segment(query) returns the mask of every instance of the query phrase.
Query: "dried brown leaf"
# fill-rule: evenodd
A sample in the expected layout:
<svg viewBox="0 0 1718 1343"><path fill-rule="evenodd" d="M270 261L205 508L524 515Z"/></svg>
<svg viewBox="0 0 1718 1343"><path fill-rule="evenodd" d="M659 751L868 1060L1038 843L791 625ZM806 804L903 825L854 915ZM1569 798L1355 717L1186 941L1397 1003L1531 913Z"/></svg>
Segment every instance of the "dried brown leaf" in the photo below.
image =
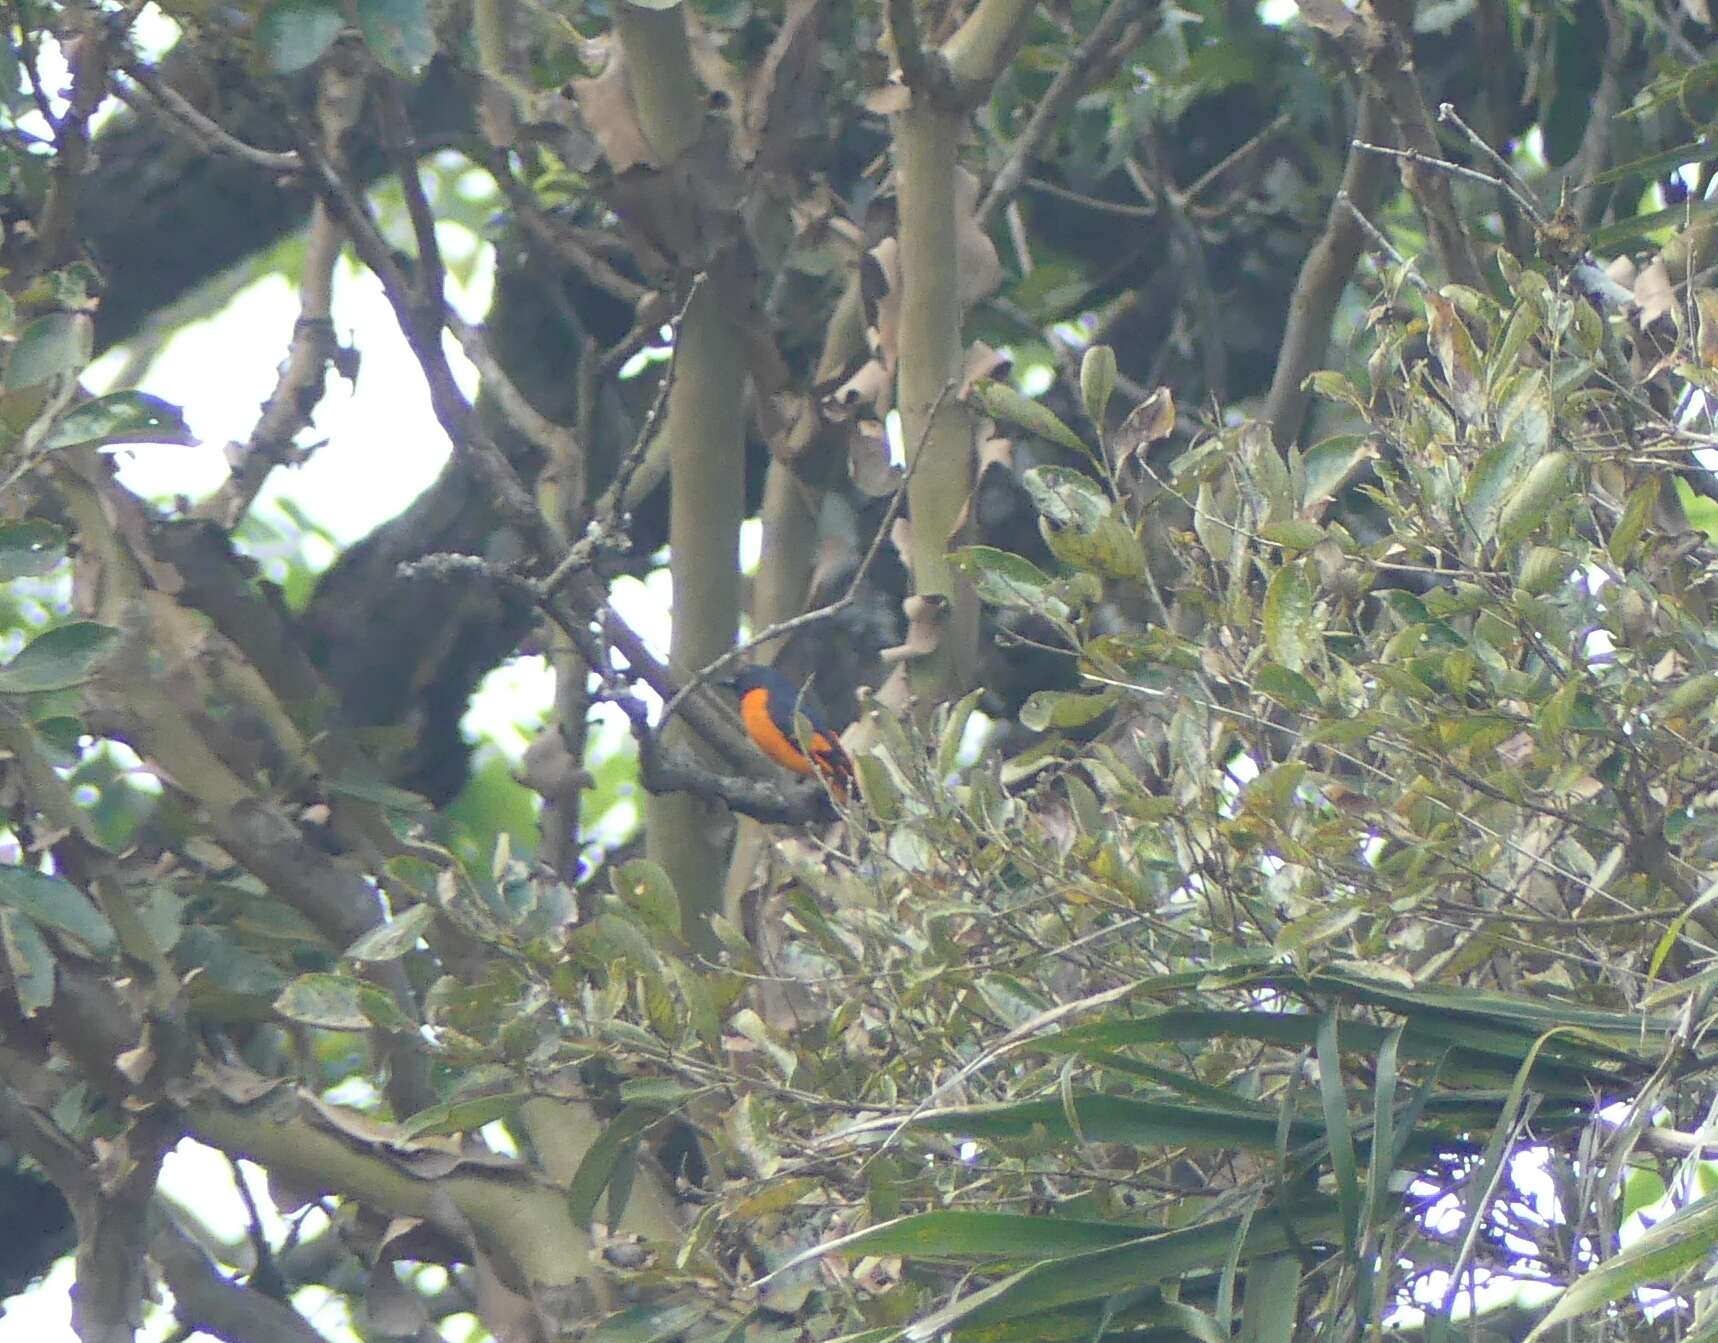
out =
<svg viewBox="0 0 1718 1343"><path fill-rule="evenodd" d="M1171 388L1159 387L1131 411L1111 437L1110 445L1117 467L1122 466L1150 445L1165 438L1173 431L1176 420L1176 409Z"/></svg>
<svg viewBox="0 0 1718 1343"><path fill-rule="evenodd" d="M570 80L573 97L584 124L596 138L613 172L619 173L634 165L654 163L653 152L639 123L633 103L623 47L616 43L601 45L607 60L600 74L593 78Z"/></svg>

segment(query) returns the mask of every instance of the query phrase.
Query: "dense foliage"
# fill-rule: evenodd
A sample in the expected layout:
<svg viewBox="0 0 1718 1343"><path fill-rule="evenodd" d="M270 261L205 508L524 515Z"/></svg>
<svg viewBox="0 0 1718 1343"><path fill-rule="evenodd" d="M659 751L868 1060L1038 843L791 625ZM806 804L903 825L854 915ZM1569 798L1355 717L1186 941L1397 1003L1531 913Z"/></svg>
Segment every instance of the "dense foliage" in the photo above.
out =
<svg viewBox="0 0 1718 1343"><path fill-rule="evenodd" d="M89 1342L178 1327L246 1343L309 1343L317 1303L361 1336L521 1340L1654 1338L1718 1336L1706 1275L1718 1237L1707 1044L1718 921L1718 576L1711 139L1718 117L1705 7L1300 1L1296 13L1211 4L590 3L273 0L260 6L18 1L0 60L5 223L0 291L0 1292L15 1292L75 1248L74 1327ZM336 300L353 264L379 283L412 353L451 458L423 498L354 546L330 547L312 500L258 503L315 450L318 409L362 364ZM300 314L281 344L232 356L280 364L273 393L205 498L140 499L113 463L189 442L183 411L148 390L162 344L260 274L289 276ZM717 683L742 655L808 678L845 724L858 788L788 779L751 746ZM516 771L459 729L474 687L515 653L541 656L556 687ZM186 1141L265 1171L239 1242L161 1192L162 1160ZM675 600L666 650L633 627L622 583L667 568ZM492 262L494 302L479 326L447 301ZM591 729L602 711L632 727L624 750Z"/></svg>

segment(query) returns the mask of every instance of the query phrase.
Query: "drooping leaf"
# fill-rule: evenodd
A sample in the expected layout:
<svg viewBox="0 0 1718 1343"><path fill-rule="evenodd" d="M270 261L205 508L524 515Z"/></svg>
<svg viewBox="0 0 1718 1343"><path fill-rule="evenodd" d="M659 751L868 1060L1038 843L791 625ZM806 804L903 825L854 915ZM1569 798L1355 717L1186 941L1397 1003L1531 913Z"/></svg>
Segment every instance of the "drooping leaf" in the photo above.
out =
<svg viewBox="0 0 1718 1343"><path fill-rule="evenodd" d="M568 1186L568 1206L573 1222L582 1229L590 1226L599 1199L608 1188L624 1155L632 1149L643 1132L662 1118L662 1113L653 1107L634 1104L625 1106L608 1124L587 1150Z"/></svg>
<svg viewBox="0 0 1718 1343"><path fill-rule="evenodd" d="M275 73L282 75L296 74L316 62L333 43L345 25L345 18L339 6L330 0L272 0L257 20L255 40L264 60Z"/></svg>
<svg viewBox="0 0 1718 1343"><path fill-rule="evenodd" d="M1048 592L1051 579L1029 560L1014 553L986 546L967 546L950 554L950 563L974 586L981 600L993 605L1066 614L1066 607Z"/></svg>
<svg viewBox="0 0 1718 1343"><path fill-rule="evenodd" d="M35 320L26 327L11 350L0 385L5 391L16 391L36 386L57 377L76 376L89 361L93 348L93 325L86 313L50 313Z"/></svg>
<svg viewBox="0 0 1718 1343"><path fill-rule="evenodd" d="M111 627L88 621L74 621L53 628L34 639L9 662L0 668L0 694L22 694L66 689L82 684L90 679L99 660L120 633Z"/></svg>
<svg viewBox="0 0 1718 1343"><path fill-rule="evenodd" d="M418 904L409 908L396 917L371 929L353 942L344 953L345 958L357 962L383 962L397 959L413 949L435 917L435 911L428 904Z"/></svg>
<svg viewBox="0 0 1718 1343"><path fill-rule="evenodd" d="M157 443L194 445L197 441L190 431L179 408L159 398L135 391L121 391L83 403L62 416L47 439L46 447L55 449L94 444L136 443Z"/></svg>
<svg viewBox="0 0 1718 1343"><path fill-rule="evenodd" d="M1110 346L1099 344L1088 347L1082 358L1080 369L1080 385L1084 406L1093 423L1102 428L1106 408L1115 388L1117 373L1117 362L1114 350Z"/></svg>
<svg viewBox="0 0 1718 1343"><path fill-rule="evenodd" d="M117 944L114 932L107 919L84 892L64 879L21 866L0 866L0 905L27 916L39 924L73 939L94 953L105 954L114 950Z"/></svg>
<svg viewBox="0 0 1718 1343"><path fill-rule="evenodd" d="M657 864L641 859L624 864L613 873L611 878L613 890L622 902L639 913L646 923L666 932L676 939L683 937L681 905L672 881L664 870Z"/></svg>
<svg viewBox="0 0 1718 1343"><path fill-rule="evenodd" d="M411 1116L400 1125L403 1137L412 1138L433 1134L446 1134L474 1132L489 1123L509 1117L526 1101L530 1099L531 1093L522 1091L508 1091L487 1095L463 1098L428 1107Z"/></svg>
<svg viewBox="0 0 1718 1343"><path fill-rule="evenodd" d="M1092 449L1049 408L1002 382L986 379L974 385L971 395L984 412L995 419L1017 425L1041 437L1088 456L1092 455Z"/></svg>
<svg viewBox="0 0 1718 1343"><path fill-rule="evenodd" d="M328 1029L354 1031L367 1029L371 1024L362 1004L363 991L372 987L355 978L327 973L302 974L286 986L275 1000L274 1007L283 1017L307 1025Z"/></svg>
<svg viewBox="0 0 1718 1343"><path fill-rule="evenodd" d="M1263 610L1263 625L1266 642L1274 659L1289 671L1299 673L1318 645L1320 633L1313 624L1315 593L1302 561L1286 564L1273 576L1267 590Z"/></svg>
<svg viewBox="0 0 1718 1343"><path fill-rule="evenodd" d="M28 1018L52 1004L56 988L54 955L50 946L35 923L15 909L0 908L0 940L10 972L12 989L22 1015Z"/></svg>
<svg viewBox="0 0 1718 1343"><path fill-rule="evenodd" d="M358 23L366 45L382 65L400 76L415 77L427 66L435 54L435 37L427 0L355 0Z"/></svg>
<svg viewBox="0 0 1718 1343"><path fill-rule="evenodd" d="M26 519L16 522L0 523L0 582L8 582L19 577L38 577L49 573L64 559L66 552L66 537L60 528L49 522L37 519Z"/></svg>

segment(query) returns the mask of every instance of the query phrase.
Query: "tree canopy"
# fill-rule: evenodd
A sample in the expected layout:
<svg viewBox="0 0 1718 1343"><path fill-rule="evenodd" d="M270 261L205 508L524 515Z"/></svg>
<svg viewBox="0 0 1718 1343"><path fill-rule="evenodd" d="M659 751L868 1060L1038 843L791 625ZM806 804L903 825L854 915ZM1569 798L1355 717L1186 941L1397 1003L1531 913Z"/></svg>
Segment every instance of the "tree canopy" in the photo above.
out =
<svg viewBox="0 0 1718 1343"><path fill-rule="evenodd" d="M540 0L14 0L0 62L0 581L0 1297L74 1253L73 1325L87 1343L174 1330L254 1343L348 1337L646 1340L1707 1338L1718 1335L1707 1275L1718 1234L1706 1049L1718 932L1718 686L1713 163L1718 91L1705 2L1298 0L1291 4ZM350 266L379 283L452 455L421 498L321 566L312 501L284 514L257 501L318 449L318 412L364 352L336 320L334 282ZM173 335L261 275L286 275L300 311L289 333L229 354L277 371L221 486L199 497L140 498L114 464L188 442L187 410L149 391L151 362ZM749 741L722 679L766 661L830 706L856 786L785 774ZM517 770L474 748L460 720L483 678L515 655L542 657L555 683ZM185 1140L264 1173L236 1242L162 1191L162 1160ZM630 618L622 582L666 570L673 599L666 648ZM494 298L479 324L449 303L450 281L491 266ZM592 733L602 713L630 725L621 749Z"/></svg>

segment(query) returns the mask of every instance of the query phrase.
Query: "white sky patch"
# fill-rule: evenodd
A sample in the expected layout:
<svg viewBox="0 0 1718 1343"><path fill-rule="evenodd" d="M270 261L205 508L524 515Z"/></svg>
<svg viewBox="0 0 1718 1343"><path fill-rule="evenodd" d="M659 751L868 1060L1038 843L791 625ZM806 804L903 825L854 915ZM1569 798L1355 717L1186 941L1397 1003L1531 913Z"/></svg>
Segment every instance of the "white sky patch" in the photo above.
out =
<svg viewBox="0 0 1718 1343"><path fill-rule="evenodd" d="M432 413L422 374L375 276L344 261L336 271L333 310L337 337L358 350L361 359L355 384L330 373L327 390L303 443L323 441L305 465L272 471L261 497L262 507L288 496L343 543L353 542L408 506L438 476L450 453L449 441ZM212 317L186 326L168 343L143 378L141 389L181 407L201 447L140 446L117 454L120 480L145 498L202 497L220 486L228 471L224 447L247 440L274 386L299 312L296 290L284 275L263 276ZM449 276L449 300L463 315L481 314L493 285L493 250L458 225L437 228L450 255L483 248L470 286L461 287ZM126 360L124 348L106 353L86 374L86 385L103 391ZM467 395L476 394L478 374L450 336L445 343L456 380ZM274 359L257 358L257 350L274 351Z"/></svg>
<svg viewBox="0 0 1718 1343"><path fill-rule="evenodd" d="M904 469L906 461L906 448L903 433L902 420L898 409L890 409L884 418L885 436L890 464L897 469Z"/></svg>
<svg viewBox="0 0 1718 1343"><path fill-rule="evenodd" d="M515 768L521 763L527 746L552 705L556 678L546 659L538 654L512 658L486 675L469 702L460 726L468 739L488 739Z"/></svg>

